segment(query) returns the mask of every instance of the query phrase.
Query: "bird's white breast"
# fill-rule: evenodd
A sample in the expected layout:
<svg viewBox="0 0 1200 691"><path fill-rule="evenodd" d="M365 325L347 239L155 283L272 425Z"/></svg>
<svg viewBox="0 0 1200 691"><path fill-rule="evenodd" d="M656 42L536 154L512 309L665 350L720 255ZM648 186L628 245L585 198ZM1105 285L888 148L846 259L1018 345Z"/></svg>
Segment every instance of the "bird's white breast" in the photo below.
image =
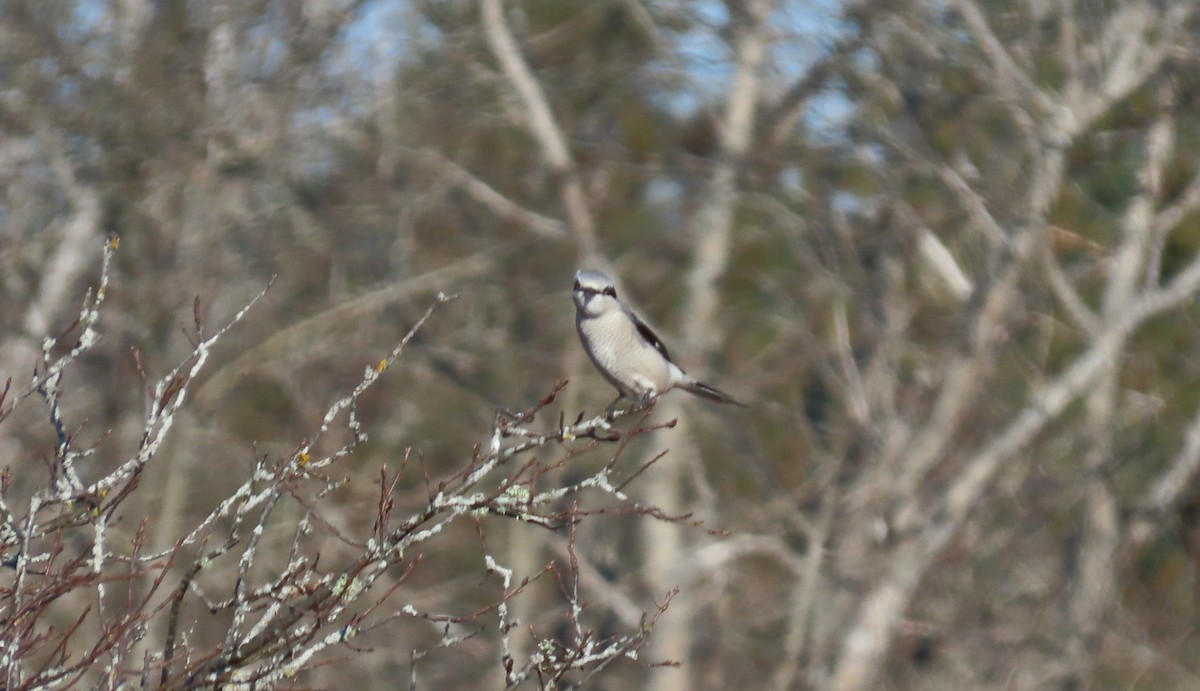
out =
<svg viewBox="0 0 1200 691"><path fill-rule="evenodd" d="M661 392L671 386L670 366L660 353L642 339L631 320L624 312L617 310L593 317L583 317L577 320L577 326L588 354L606 377L626 396L639 397L650 391Z"/></svg>

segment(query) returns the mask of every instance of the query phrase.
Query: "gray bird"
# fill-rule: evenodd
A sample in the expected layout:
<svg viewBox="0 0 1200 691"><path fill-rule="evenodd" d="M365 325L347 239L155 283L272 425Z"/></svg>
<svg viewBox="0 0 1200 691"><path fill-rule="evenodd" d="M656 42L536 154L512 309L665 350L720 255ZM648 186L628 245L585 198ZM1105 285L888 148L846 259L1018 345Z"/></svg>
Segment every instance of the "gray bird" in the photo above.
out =
<svg viewBox="0 0 1200 691"><path fill-rule="evenodd" d="M618 299L614 282L602 272L581 269L576 273L573 294L576 310L576 326L585 350L599 371L621 394L608 408L609 414L623 397L643 405L669 390L678 387L703 398L720 403L745 406L731 396L693 378L672 361L664 344L636 314Z"/></svg>

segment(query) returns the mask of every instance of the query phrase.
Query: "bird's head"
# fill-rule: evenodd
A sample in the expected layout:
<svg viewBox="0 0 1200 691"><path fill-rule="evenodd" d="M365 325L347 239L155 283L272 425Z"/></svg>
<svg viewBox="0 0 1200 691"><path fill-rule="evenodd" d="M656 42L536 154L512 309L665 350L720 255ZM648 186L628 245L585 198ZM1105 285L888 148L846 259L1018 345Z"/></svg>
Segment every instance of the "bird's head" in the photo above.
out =
<svg viewBox="0 0 1200 691"><path fill-rule="evenodd" d="M587 270L580 270L576 272L573 294L573 299L580 313L590 317L594 317L619 308L614 282L606 275L597 271Z"/></svg>

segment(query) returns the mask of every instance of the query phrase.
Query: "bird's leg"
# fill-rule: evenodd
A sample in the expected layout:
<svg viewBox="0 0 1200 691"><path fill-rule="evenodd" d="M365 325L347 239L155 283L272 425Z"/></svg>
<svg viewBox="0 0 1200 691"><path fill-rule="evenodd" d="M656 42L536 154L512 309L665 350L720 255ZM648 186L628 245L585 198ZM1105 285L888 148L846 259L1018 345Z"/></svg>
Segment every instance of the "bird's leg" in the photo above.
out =
<svg viewBox="0 0 1200 691"><path fill-rule="evenodd" d="M652 406L656 401L658 394L652 390L648 390L640 397L637 408L640 410L646 409Z"/></svg>
<svg viewBox="0 0 1200 691"><path fill-rule="evenodd" d="M618 397L611 402L605 409L605 419L611 421L617 416L618 412L624 412L622 411L617 411L616 407L619 402L623 400L624 395L618 395Z"/></svg>
<svg viewBox="0 0 1200 691"><path fill-rule="evenodd" d="M657 399L659 394L653 390L648 390L638 397L631 400L632 406L626 410L617 410L616 405L627 398L624 394L620 395L606 408L605 418L610 421L616 417L627 413L645 410L653 406Z"/></svg>

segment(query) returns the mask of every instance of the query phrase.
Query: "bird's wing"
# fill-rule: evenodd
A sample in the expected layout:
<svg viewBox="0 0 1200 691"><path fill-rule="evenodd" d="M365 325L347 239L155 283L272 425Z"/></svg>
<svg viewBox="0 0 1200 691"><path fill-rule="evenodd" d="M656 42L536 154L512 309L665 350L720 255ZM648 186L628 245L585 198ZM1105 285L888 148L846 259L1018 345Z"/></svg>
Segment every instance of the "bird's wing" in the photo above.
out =
<svg viewBox="0 0 1200 691"><path fill-rule="evenodd" d="M651 345L668 361L672 361L666 347L658 336L653 332L651 328L640 319L636 314L631 311L627 311L637 331L643 339Z"/></svg>

